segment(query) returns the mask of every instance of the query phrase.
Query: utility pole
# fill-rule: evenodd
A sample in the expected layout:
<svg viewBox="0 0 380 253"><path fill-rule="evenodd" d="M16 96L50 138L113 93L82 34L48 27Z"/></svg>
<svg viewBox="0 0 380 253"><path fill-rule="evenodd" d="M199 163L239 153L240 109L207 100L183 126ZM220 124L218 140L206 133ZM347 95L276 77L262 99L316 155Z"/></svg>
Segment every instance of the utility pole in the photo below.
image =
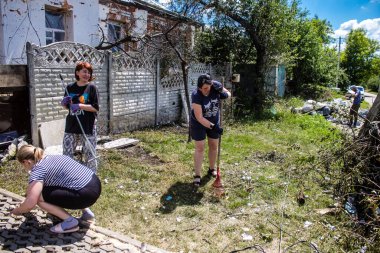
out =
<svg viewBox="0 0 380 253"><path fill-rule="evenodd" d="M338 48L338 59L337 68L336 83L336 88L338 88L339 75L340 63L340 58L341 42L341 38L339 35Z"/></svg>

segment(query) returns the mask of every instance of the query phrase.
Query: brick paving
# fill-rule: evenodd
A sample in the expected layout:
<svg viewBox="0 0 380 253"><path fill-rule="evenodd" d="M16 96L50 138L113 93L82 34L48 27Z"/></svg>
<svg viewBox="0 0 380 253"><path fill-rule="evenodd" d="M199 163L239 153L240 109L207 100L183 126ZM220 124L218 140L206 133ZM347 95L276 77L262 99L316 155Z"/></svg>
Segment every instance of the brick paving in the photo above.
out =
<svg viewBox="0 0 380 253"><path fill-rule="evenodd" d="M135 253L139 252L154 253L167 253L167 251L151 246L128 237L94 225L88 226L81 225L79 231L73 233L63 234L52 234L48 229L57 222L54 218L38 208L23 216L11 216L8 210L24 199L20 196L0 188L0 252L39 253L84 252L92 252L96 253L109 252L124 252Z"/></svg>

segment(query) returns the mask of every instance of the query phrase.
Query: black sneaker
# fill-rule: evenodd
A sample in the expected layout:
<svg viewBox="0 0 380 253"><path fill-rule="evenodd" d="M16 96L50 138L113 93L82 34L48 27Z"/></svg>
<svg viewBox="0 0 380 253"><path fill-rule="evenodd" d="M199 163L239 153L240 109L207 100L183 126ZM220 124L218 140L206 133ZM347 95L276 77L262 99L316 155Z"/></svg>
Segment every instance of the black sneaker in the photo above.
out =
<svg viewBox="0 0 380 253"><path fill-rule="evenodd" d="M214 169L210 169L209 167L208 172L208 176L216 177L217 175L217 171Z"/></svg>
<svg viewBox="0 0 380 253"><path fill-rule="evenodd" d="M201 183L201 177L199 176L194 176L193 184L195 188L196 186L196 188L200 187Z"/></svg>

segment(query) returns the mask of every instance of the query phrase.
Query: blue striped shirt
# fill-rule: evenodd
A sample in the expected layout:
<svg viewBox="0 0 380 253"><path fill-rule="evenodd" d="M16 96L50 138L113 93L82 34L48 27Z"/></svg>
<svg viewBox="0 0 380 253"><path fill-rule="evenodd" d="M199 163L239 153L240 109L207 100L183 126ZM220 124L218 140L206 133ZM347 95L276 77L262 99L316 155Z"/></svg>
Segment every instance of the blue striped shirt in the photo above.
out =
<svg viewBox="0 0 380 253"><path fill-rule="evenodd" d="M91 180L94 173L92 170L83 165L69 157L64 155L48 155L35 164L32 169L30 173L29 179L29 183L36 181L42 181L44 186L57 186L71 189L76 190L82 189Z"/></svg>

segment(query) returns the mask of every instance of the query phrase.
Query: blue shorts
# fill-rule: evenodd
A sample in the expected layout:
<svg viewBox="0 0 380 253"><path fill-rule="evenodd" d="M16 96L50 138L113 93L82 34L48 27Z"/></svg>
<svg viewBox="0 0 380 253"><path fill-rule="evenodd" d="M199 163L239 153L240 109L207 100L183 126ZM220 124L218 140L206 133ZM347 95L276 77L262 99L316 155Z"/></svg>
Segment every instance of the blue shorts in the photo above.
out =
<svg viewBox="0 0 380 253"><path fill-rule="evenodd" d="M200 123L196 122L197 123L191 123L190 130L191 135L192 139L196 141L200 141L205 140L206 136L206 134L208 138L217 139L221 136L214 130L206 128L202 125Z"/></svg>

